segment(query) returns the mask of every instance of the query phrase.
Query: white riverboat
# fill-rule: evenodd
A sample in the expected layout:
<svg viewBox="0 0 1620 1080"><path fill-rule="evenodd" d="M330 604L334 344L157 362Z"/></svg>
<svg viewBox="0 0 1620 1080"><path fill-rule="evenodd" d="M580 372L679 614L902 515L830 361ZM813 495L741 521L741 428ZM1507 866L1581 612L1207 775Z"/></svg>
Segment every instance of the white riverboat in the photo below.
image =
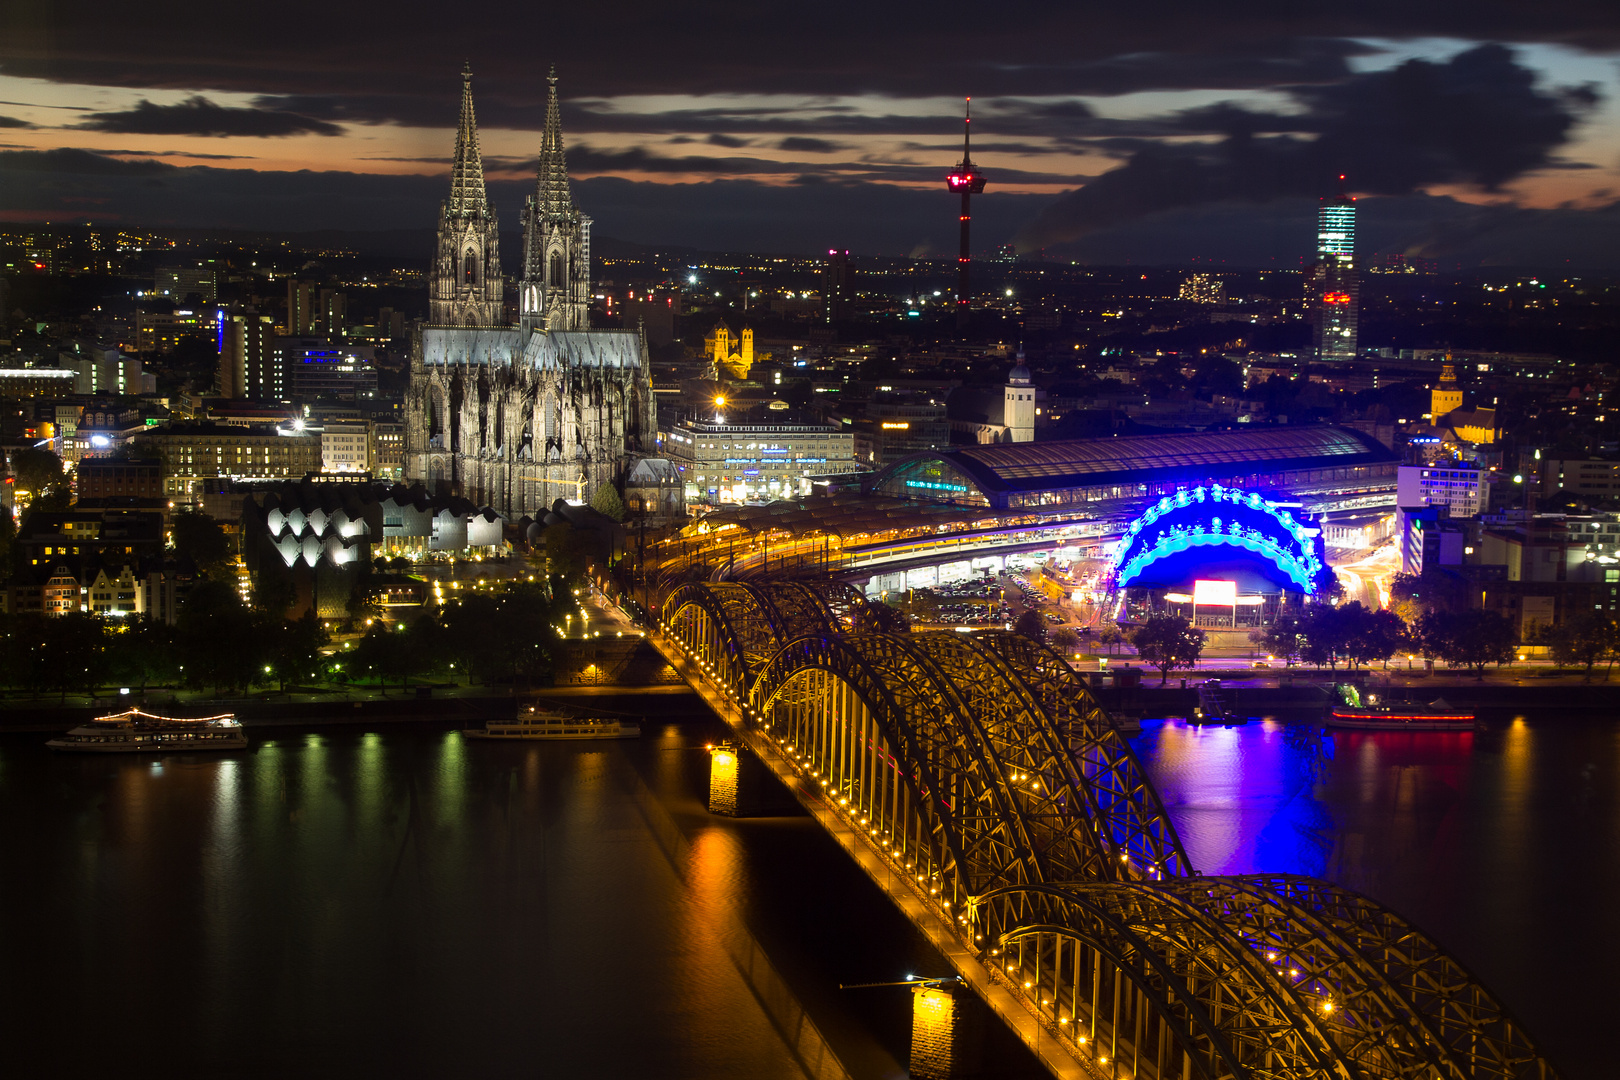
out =
<svg viewBox="0 0 1620 1080"><path fill-rule="evenodd" d="M124 712L96 718L89 724L74 728L57 738L49 740L46 745L57 750L106 753L119 752L219 751L241 749L248 745L242 726L232 714L190 718L167 717L131 709Z"/></svg>
<svg viewBox="0 0 1620 1080"><path fill-rule="evenodd" d="M609 718L579 716L559 711L539 710L531 708L512 719L488 721L483 728L463 731L464 737L478 739L509 740L580 740L636 738L640 736L640 725Z"/></svg>

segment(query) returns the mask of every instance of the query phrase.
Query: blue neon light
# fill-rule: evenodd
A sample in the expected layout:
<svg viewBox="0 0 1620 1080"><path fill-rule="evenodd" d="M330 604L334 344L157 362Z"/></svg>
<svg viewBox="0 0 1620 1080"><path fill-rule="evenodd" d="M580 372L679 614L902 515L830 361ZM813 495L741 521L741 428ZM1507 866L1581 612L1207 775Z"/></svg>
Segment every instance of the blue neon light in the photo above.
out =
<svg viewBox="0 0 1620 1080"><path fill-rule="evenodd" d="M1148 567L1164 558L1197 547L1233 547L1260 555L1279 569L1306 595L1314 594L1323 565L1318 550L1318 534L1272 502L1254 493L1217 485L1183 489L1160 500L1129 525L1114 558L1116 586L1125 587L1137 580ZM1230 507L1224 520L1222 503ZM1232 520L1234 514L1249 521Z"/></svg>

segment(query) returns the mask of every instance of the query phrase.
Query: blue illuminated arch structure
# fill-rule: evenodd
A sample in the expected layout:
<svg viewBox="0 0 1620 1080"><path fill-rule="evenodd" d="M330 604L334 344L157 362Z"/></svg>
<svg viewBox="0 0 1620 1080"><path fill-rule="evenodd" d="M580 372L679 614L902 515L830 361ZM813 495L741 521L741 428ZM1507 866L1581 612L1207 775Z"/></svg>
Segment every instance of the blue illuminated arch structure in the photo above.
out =
<svg viewBox="0 0 1620 1080"><path fill-rule="evenodd" d="M1216 484L1183 489L1158 501L1129 525L1114 557L1114 585L1122 589L1135 583L1149 567L1163 559L1204 547L1212 557L1251 554L1267 561L1305 595L1315 595L1326 572L1321 532L1298 521L1290 513L1258 494Z"/></svg>

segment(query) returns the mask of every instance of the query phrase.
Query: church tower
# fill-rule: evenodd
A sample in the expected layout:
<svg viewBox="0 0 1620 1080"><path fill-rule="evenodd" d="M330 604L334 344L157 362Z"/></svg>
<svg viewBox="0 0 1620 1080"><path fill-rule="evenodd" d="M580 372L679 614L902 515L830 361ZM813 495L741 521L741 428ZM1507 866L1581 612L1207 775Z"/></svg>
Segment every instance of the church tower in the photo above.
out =
<svg viewBox="0 0 1620 1080"><path fill-rule="evenodd" d="M1442 373L1439 383L1431 392L1431 422L1438 427L1445 416L1462 407L1463 401L1463 394L1457 378L1455 365L1449 351L1443 362Z"/></svg>
<svg viewBox="0 0 1620 1080"><path fill-rule="evenodd" d="M437 251L430 275L430 324L435 326L490 327L503 324L503 280L500 269L497 216L487 197L476 128L469 66L464 69L461 111L452 168L450 197L441 204Z"/></svg>
<svg viewBox="0 0 1620 1080"><path fill-rule="evenodd" d="M573 331L588 330L590 301L590 218L579 211L573 203L564 151L554 66L547 80L549 88L545 125L539 154L536 190L527 200L523 214L524 254L520 289L520 322L526 336L534 328Z"/></svg>

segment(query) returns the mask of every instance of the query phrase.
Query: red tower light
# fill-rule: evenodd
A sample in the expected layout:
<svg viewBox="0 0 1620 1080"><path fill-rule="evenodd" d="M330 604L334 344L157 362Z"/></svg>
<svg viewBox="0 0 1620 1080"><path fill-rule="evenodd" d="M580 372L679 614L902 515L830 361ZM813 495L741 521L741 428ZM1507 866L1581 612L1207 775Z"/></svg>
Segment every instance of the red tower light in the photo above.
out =
<svg viewBox="0 0 1620 1080"><path fill-rule="evenodd" d="M959 276L956 300L958 330L966 329L970 296L970 249L971 195L983 192L987 178L976 169L971 159L970 148L971 98L968 98L964 124L964 151L962 160L953 172L947 174L947 189L961 195L959 263Z"/></svg>

